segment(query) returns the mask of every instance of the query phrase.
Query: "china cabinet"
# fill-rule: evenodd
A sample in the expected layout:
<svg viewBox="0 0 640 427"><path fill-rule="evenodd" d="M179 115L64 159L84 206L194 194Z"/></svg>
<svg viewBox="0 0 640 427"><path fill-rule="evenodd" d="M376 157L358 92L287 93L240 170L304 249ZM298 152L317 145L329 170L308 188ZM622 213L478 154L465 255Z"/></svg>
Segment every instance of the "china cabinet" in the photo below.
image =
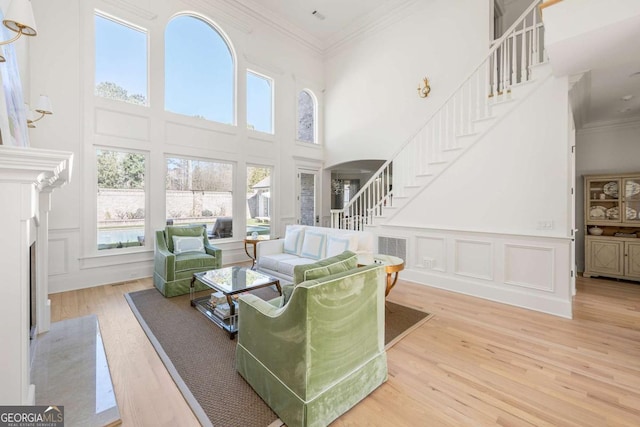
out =
<svg viewBox="0 0 640 427"><path fill-rule="evenodd" d="M585 176L585 277L603 276L633 280L640 280L640 217L640 173L621 175L597 175Z"/></svg>

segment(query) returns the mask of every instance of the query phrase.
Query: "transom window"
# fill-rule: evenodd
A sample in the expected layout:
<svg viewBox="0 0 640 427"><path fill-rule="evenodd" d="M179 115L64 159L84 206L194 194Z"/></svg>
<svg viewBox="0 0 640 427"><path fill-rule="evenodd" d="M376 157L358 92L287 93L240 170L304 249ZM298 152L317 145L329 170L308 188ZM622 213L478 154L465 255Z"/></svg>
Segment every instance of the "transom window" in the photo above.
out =
<svg viewBox="0 0 640 427"><path fill-rule="evenodd" d="M307 90L303 90L298 93L297 108L297 116L298 120L297 127L297 140L305 142L316 143L316 106L315 97Z"/></svg>
<svg viewBox="0 0 640 427"><path fill-rule="evenodd" d="M251 71L247 71L247 128L254 130L273 134L273 80L265 76L255 73Z"/></svg>
<svg viewBox="0 0 640 427"><path fill-rule="evenodd" d="M144 30L96 11L94 19L95 23L95 95L102 97L142 105L148 105L148 77L147 32Z"/></svg>
<svg viewBox="0 0 640 427"><path fill-rule="evenodd" d="M188 15L181 15L174 18L167 24L165 32L165 109L171 112L227 124L234 124L234 60L230 46L222 35L210 24L202 19Z"/></svg>

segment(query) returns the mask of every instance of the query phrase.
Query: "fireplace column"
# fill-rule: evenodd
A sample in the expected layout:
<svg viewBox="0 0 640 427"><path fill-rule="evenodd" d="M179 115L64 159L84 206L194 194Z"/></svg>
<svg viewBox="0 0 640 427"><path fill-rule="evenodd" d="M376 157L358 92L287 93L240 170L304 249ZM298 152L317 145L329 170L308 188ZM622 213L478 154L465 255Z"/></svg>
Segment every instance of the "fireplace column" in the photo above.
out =
<svg viewBox="0 0 640 427"><path fill-rule="evenodd" d="M35 389L30 380L30 341L29 337L30 321L30 245L37 240L36 267L37 296L36 311L37 322L42 324L42 328L37 325L37 332L48 330L49 324L47 268L48 262L48 214L50 207L50 192L70 181L73 153L48 150L0 146L0 237L0 272L2 276L0 283L0 342L2 346L0 353L0 405L17 405L34 404Z"/></svg>

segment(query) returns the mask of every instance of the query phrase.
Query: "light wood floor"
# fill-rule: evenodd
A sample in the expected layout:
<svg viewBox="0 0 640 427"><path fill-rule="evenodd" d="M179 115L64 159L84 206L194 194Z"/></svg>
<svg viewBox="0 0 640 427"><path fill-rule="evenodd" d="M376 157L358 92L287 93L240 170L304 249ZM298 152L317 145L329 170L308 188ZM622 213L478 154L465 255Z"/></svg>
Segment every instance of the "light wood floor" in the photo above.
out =
<svg viewBox="0 0 640 427"><path fill-rule="evenodd" d="M579 278L573 321L400 281L389 296L390 301L419 307L436 315L432 318L388 351L389 381L335 422L333 426L577 426L640 426L640 284L593 279ZM51 295L53 321L93 313L98 314L104 342L124 426L198 426L197 422L124 300L124 293L152 287L151 279Z"/></svg>

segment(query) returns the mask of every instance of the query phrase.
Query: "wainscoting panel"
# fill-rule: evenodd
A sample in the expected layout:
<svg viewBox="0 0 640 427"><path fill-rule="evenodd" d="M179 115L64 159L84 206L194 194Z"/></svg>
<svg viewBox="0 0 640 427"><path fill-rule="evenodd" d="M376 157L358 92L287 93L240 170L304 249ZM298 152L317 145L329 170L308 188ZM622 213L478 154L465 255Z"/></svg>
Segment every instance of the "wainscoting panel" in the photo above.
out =
<svg viewBox="0 0 640 427"><path fill-rule="evenodd" d="M405 268L400 274L401 280L391 294L403 286L402 281L408 281L555 315L567 318L572 318L571 257L571 239L567 237L551 237L474 231L438 229L414 226L380 225L375 230L379 240L394 235L396 240L406 240L408 250Z"/></svg>
<svg viewBox="0 0 640 427"><path fill-rule="evenodd" d="M454 271L456 275L488 280L493 280L493 243L486 241L462 240L454 239L455 255L455 264Z"/></svg>
<svg viewBox="0 0 640 427"><path fill-rule="evenodd" d="M214 130L189 126L173 122L167 121L165 125L165 135L167 144L206 149L213 149L230 152L234 152L236 147L232 144L221 144L216 142L221 141L221 135L232 135L234 134ZM225 137L224 141L229 141Z"/></svg>
<svg viewBox="0 0 640 427"><path fill-rule="evenodd" d="M149 118L145 117L98 108L96 108L95 128L96 134L146 141L149 140L150 127Z"/></svg>
<svg viewBox="0 0 640 427"><path fill-rule="evenodd" d="M555 276L554 259L555 257L554 248L550 247L528 246L523 245L505 244L505 250L504 275L506 284L518 286L550 292L554 292L555 287L554 282Z"/></svg>
<svg viewBox="0 0 640 427"><path fill-rule="evenodd" d="M441 237L436 237L416 236L416 250L415 263L417 268L422 268L436 271L445 272L447 267L446 258L446 239Z"/></svg>

